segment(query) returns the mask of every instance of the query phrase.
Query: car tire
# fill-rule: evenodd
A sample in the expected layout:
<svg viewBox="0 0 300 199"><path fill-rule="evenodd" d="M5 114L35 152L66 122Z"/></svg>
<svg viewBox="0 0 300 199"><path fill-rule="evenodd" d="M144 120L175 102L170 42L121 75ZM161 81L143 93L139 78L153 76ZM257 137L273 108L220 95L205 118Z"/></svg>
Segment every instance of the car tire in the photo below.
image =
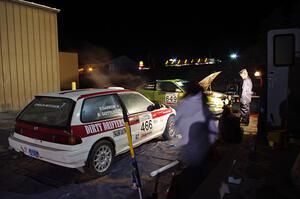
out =
<svg viewBox="0 0 300 199"><path fill-rule="evenodd" d="M165 140L169 140L173 139L176 135L175 124L175 117L174 115L170 115L168 119L166 125L163 135L162 135Z"/></svg>
<svg viewBox="0 0 300 199"><path fill-rule="evenodd" d="M114 148L111 142L107 140L100 140L94 145L89 154L88 160L86 165L88 174L92 175L93 176L102 176L106 174L110 168L113 162L114 156Z"/></svg>

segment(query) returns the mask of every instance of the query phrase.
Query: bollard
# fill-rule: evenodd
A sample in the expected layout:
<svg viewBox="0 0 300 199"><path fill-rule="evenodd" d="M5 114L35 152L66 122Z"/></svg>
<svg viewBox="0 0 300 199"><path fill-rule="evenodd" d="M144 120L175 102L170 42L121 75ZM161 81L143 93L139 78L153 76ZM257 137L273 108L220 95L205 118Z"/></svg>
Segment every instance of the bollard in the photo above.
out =
<svg viewBox="0 0 300 199"><path fill-rule="evenodd" d="M72 83L72 90L76 90L76 82L74 80Z"/></svg>

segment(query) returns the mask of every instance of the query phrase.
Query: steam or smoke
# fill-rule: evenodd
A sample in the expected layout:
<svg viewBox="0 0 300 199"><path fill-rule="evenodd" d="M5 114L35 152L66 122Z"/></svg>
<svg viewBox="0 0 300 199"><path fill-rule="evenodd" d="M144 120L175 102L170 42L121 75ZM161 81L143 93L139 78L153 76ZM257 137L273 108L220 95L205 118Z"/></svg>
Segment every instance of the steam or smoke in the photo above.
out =
<svg viewBox="0 0 300 199"><path fill-rule="evenodd" d="M112 53L108 50L104 48L97 46L94 45L90 43L85 42L81 44L79 52L79 65L94 64L100 64L105 63L111 60L113 57Z"/></svg>
<svg viewBox="0 0 300 199"><path fill-rule="evenodd" d="M104 72L100 70L96 70L89 76L90 80L92 80L96 87L101 88L103 88L111 86L118 86L131 89L134 89L145 82L142 77L136 74L133 74L121 72Z"/></svg>
<svg viewBox="0 0 300 199"><path fill-rule="evenodd" d="M138 86L144 83L143 79L138 73L137 66L137 62L123 55L120 59L115 59L111 52L104 48L96 46L92 44L88 43L81 43L81 49L79 52L79 62L81 66L93 66L93 72L86 72L81 75L85 76L82 78L83 82L81 82L81 88L92 87L103 88L111 86L118 86L131 89L134 89ZM114 69L110 69L108 66L113 59L114 61Z"/></svg>

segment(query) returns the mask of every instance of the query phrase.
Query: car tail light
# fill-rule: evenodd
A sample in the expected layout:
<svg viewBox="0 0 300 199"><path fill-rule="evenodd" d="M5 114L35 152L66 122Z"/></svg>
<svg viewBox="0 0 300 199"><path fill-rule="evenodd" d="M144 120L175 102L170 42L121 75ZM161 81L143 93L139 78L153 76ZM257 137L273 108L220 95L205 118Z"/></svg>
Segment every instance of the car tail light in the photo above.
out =
<svg viewBox="0 0 300 199"><path fill-rule="evenodd" d="M49 138L46 140L48 141L56 143L70 145L74 145L82 143L82 142L81 138L73 135L52 135L51 138L51 140L48 140Z"/></svg>
<svg viewBox="0 0 300 199"><path fill-rule="evenodd" d="M69 135L68 137L67 144L70 145L74 145L82 143L82 142L81 138L73 135Z"/></svg>

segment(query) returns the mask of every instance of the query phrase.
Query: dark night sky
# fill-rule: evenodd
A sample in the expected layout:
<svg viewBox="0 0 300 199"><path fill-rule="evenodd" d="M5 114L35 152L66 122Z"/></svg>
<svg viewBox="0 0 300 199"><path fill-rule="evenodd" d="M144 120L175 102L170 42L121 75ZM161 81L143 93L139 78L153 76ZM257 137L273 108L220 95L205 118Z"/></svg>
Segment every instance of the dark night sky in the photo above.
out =
<svg viewBox="0 0 300 199"><path fill-rule="evenodd" d="M256 41L261 21L267 17L275 8L282 7L288 8L293 4L288 4L289 1L266 3L251 1L239 1L235 2L231 1L211 1L205 4L201 1L190 3L186 1L163 3L154 3L154 1L139 1L139 3L127 3L133 1L115 1L108 4L103 1L75 1L59 0L32 0L35 2L62 10L58 15L59 41L60 50L71 50L75 51L87 43L107 49L114 54L125 54L137 59L144 56L149 53L154 56L163 58L173 56L199 57L207 56L218 57L223 56L231 51L240 51Z"/></svg>

